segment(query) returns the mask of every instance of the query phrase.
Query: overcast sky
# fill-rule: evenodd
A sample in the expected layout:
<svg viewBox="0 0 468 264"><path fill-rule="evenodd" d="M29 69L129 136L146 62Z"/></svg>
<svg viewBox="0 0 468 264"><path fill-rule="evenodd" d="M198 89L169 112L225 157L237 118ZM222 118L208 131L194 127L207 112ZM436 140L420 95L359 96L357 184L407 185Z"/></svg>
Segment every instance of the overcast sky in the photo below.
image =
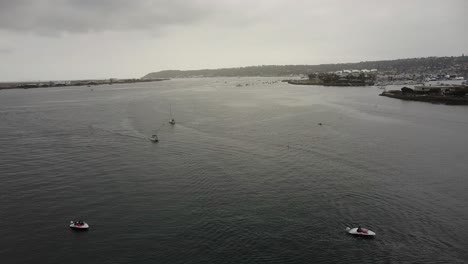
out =
<svg viewBox="0 0 468 264"><path fill-rule="evenodd" d="M457 56L468 52L468 0L462 0L340 0L127 0L0 0L0 81L140 77L149 72L170 69L193 69L275 64L314 64L432 56Z"/></svg>

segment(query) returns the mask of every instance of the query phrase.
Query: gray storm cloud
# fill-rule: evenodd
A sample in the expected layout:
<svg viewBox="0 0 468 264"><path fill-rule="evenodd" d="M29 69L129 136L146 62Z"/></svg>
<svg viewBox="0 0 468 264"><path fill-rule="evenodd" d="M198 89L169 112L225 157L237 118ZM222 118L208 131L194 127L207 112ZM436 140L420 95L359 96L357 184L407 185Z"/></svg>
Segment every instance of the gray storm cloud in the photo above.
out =
<svg viewBox="0 0 468 264"><path fill-rule="evenodd" d="M385 1L363 0L351 1L339 0L200 0L0 0L0 30L41 33L56 33L61 32L74 33L112 31L152 30L171 25L193 25L202 20L217 26L240 27L262 23L268 23L274 26L293 25L299 30L306 33L325 31L334 34L371 28L376 31L391 29L394 25L406 35L405 27L412 31L414 23L426 23L436 31L443 27L459 27L461 23L467 22L466 13L468 1L462 0L401 0Z"/></svg>
<svg viewBox="0 0 468 264"><path fill-rule="evenodd" d="M207 17L212 11L209 7L197 1L169 0L85 0L4 0L0 0L0 29L15 31L23 31L53 33L62 32L78 33L91 31L96 32L108 30L122 31L133 30L156 29L162 26L192 23Z"/></svg>

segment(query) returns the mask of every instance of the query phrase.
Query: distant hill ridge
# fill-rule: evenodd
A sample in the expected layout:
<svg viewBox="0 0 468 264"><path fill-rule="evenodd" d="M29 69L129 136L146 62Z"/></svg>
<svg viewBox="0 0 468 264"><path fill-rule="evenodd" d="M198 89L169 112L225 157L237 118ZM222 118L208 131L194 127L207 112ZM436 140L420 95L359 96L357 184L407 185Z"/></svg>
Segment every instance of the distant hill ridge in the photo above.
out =
<svg viewBox="0 0 468 264"><path fill-rule="evenodd" d="M207 69L182 71L178 70L168 70L150 73L144 76L143 79L160 78L176 78L199 77L229 77L264 76L264 77L306 74L314 72L322 72L335 71L349 69L355 69L359 70L366 69L377 69L381 72L393 74L399 74L403 73L412 74L457 74L466 78L468 77L468 56L463 55L456 57L435 57L415 58L391 60L373 61L369 61L354 63L323 64L317 65L268 65L233 68Z"/></svg>

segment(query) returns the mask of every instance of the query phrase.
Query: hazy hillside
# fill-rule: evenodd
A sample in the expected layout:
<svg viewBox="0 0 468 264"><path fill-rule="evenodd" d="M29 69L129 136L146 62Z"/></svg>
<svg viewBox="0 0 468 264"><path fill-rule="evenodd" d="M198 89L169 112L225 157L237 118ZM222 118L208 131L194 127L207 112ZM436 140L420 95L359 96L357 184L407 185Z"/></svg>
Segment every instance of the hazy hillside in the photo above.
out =
<svg viewBox="0 0 468 264"><path fill-rule="evenodd" d="M348 69L377 69L385 72L398 74L399 73L413 73L456 74L468 77L468 56L461 56L457 57L438 57L416 58L392 60L380 61L370 61L355 63L325 64L315 65L273 65L253 66L237 68L208 69L184 71L174 70L169 70L157 72L153 72L146 75L142 78L173 78L196 77L213 77L224 76L228 77L245 76L283 76L303 74L307 74L313 72L324 72Z"/></svg>

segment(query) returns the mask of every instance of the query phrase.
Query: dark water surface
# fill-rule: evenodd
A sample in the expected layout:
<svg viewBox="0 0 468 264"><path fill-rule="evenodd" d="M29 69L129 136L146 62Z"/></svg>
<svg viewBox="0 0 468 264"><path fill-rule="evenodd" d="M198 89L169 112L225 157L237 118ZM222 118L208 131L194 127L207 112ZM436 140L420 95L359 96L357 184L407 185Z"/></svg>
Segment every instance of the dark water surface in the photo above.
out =
<svg viewBox="0 0 468 264"><path fill-rule="evenodd" d="M190 79L126 85L0 91L0 263L346 263L462 263L468 260L468 107L449 106L403 101L377 96L380 91L376 87L348 88L294 86L264 78L221 78L217 79ZM363 225L378 233L374 240L353 238L343 233L346 226ZM83 219L91 225L89 232L75 233L66 226L71 219ZM146 139L158 128L161 142L154 144ZM170 103L177 123L173 128L168 124Z"/></svg>

